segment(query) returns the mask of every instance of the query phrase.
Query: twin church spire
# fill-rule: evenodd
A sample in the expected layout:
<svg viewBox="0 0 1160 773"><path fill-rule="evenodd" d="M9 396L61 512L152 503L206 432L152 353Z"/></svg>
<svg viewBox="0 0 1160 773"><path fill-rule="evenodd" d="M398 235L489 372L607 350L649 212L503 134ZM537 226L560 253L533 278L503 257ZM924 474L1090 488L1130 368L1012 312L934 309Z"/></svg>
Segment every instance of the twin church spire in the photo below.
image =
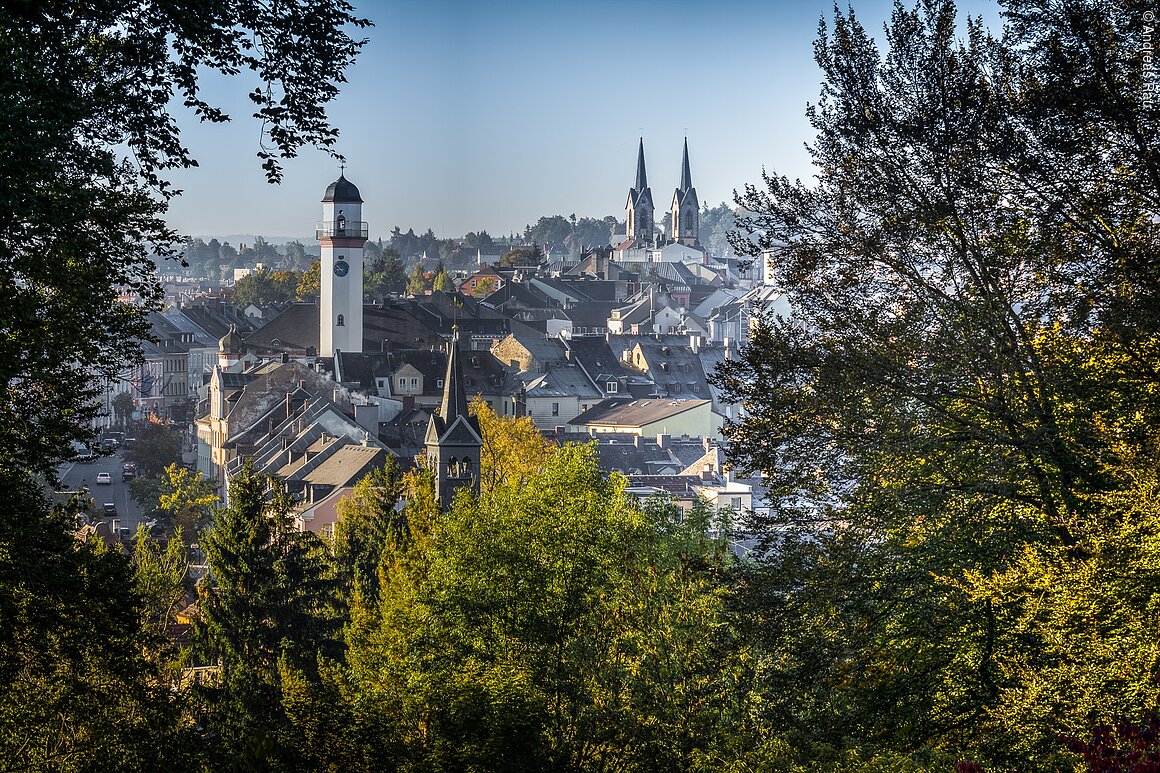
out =
<svg viewBox="0 0 1160 773"><path fill-rule="evenodd" d="M680 184L675 191L670 208L671 224L668 232L663 235L664 240L692 246L699 246L699 201L691 180L687 138L685 137L681 167ZM642 137L639 144L635 185L630 189L626 209L626 238L639 247L649 246L653 241L652 237L655 221L655 214L651 191L648 186L643 143Z"/></svg>

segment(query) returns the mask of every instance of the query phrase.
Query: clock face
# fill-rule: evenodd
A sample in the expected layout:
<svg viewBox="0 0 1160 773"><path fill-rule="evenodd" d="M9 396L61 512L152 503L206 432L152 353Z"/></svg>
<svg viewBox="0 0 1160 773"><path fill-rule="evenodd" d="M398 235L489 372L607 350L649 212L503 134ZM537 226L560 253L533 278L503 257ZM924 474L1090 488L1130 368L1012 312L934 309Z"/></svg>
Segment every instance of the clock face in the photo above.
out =
<svg viewBox="0 0 1160 773"><path fill-rule="evenodd" d="M342 277L348 274L349 269L349 265L346 261L340 260L335 262L334 267L334 272L336 276Z"/></svg>

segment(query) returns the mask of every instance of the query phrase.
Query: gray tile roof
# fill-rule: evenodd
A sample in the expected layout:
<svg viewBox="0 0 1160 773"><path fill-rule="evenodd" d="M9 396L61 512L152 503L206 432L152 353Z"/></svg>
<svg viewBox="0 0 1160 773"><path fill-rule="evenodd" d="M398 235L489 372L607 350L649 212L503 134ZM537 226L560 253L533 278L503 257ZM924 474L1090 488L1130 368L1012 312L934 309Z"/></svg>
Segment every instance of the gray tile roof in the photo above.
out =
<svg viewBox="0 0 1160 773"><path fill-rule="evenodd" d="M571 425L588 425L595 424L623 426L629 428L640 427L660 421L706 404L710 404L710 400L673 400L663 399L641 400L606 399L570 421Z"/></svg>

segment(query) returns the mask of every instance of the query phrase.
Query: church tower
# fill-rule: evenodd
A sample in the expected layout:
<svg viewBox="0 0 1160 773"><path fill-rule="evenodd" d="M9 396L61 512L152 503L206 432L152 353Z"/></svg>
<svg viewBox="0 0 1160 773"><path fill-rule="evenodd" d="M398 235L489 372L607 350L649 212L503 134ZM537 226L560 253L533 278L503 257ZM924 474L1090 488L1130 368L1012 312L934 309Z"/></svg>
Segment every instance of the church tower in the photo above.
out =
<svg viewBox="0 0 1160 773"><path fill-rule="evenodd" d="M443 507L449 506L457 489L468 486L478 495L480 478L479 467L482 443L481 432L477 419L468 413L468 404L458 345L458 326L452 326L452 340L448 343L447 367L443 385L444 389L442 402L438 414L432 414L424 441L428 465L434 472L436 497Z"/></svg>
<svg viewBox="0 0 1160 773"><path fill-rule="evenodd" d="M323 220L316 227L316 237L321 246L320 295L320 342L318 356L331 358L336 351L361 352L363 343L363 248L368 236L367 223L361 220L362 199L357 187L340 174L340 178L328 187L323 199Z"/></svg>
<svg viewBox="0 0 1160 773"><path fill-rule="evenodd" d="M639 147L635 185L630 189L626 206L626 238L634 242L637 247L651 246L653 242L653 232L655 224L654 206L646 175L643 142L641 137Z"/></svg>
<svg viewBox="0 0 1160 773"><path fill-rule="evenodd" d="M671 206L671 241L690 246L699 246L699 203L696 191L692 186L688 152L687 138L685 138L682 163L680 186L676 189Z"/></svg>

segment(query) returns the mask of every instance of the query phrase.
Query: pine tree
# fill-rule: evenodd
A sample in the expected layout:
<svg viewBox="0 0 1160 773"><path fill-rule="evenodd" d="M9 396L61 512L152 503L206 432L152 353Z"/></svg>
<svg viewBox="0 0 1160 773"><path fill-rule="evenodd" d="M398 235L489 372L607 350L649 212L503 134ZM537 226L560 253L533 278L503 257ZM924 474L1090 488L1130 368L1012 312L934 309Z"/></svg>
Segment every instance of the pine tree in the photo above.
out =
<svg viewBox="0 0 1160 773"><path fill-rule="evenodd" d="M200 590L200 618L194 630L199 650L209 663L220 665L220 680L204 691L209 726L221 739L218 749L225 760L252 753L255 765L271 765L288 756L292 733L282 707L282 675L285 671L310 681L317 676L320 659L338 656L340 622L337 615L337 587L324 545L311 534L291 531L288 518L289 500L275 480L256 472L248 459L230 483L230 506L218 512L213 527L202 539L211 578Z"/></svg>

